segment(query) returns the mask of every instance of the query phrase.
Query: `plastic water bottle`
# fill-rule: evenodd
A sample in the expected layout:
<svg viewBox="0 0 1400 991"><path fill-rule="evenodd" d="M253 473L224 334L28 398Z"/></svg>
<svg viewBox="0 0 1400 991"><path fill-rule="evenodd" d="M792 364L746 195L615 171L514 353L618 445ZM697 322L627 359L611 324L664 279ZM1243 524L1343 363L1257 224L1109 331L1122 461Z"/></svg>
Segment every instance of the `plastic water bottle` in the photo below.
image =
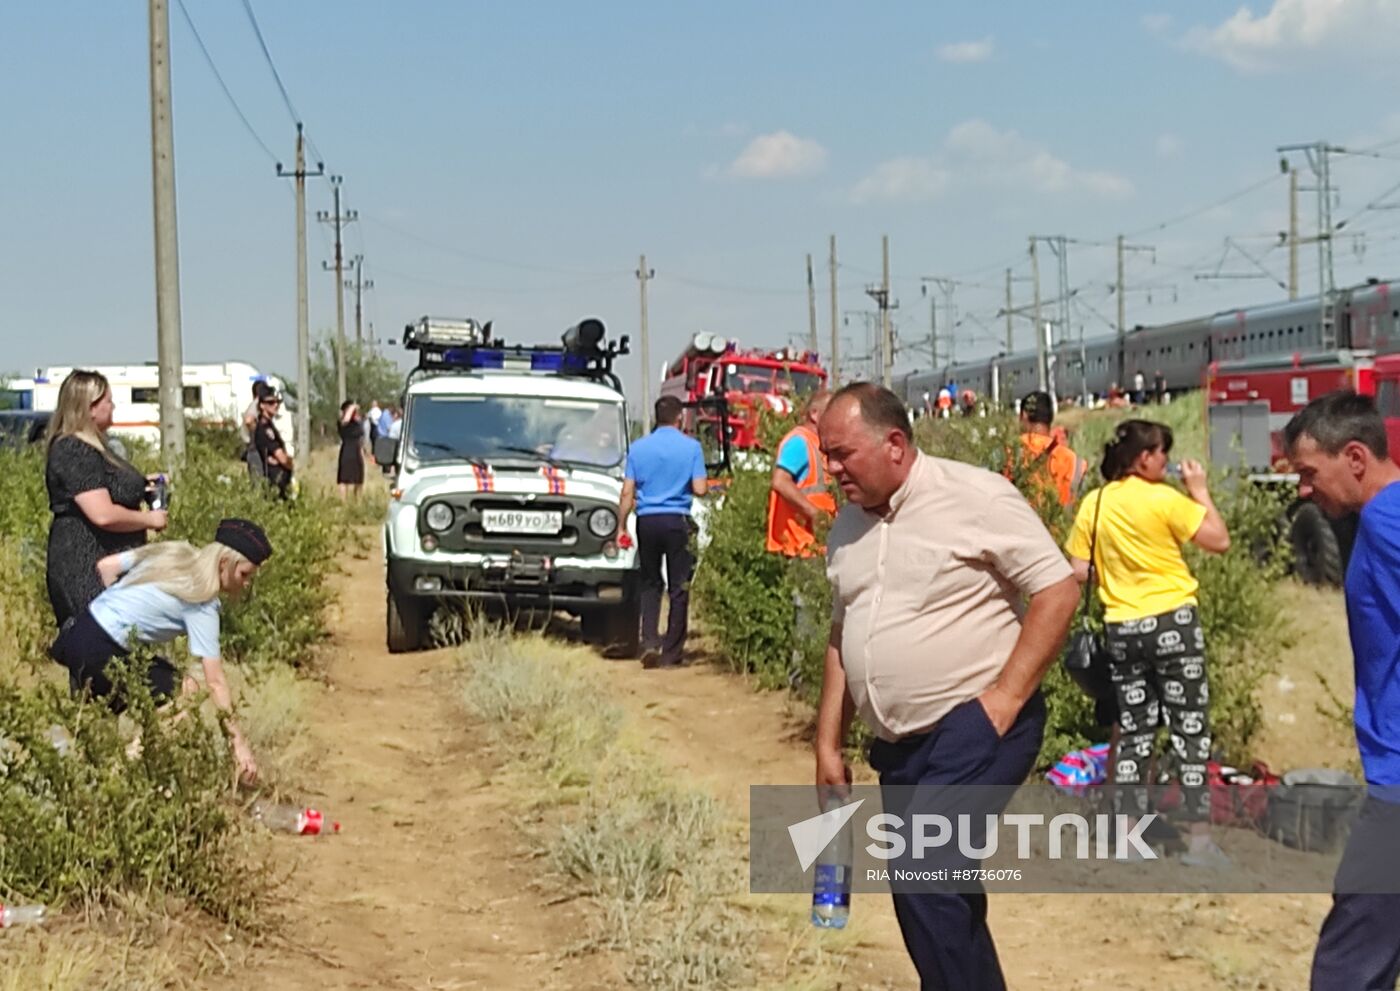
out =
<svg viewBox="0 0 1400 991"><path fill-rule="evenodd" d="M318 835L333 835L340 833L341 825L338 821L327 820L322 812L313 808L305 808L293 805L259 804L254 805L252 812L253 817L271 831L297 835L313 836Z"/></svg>
<svg viewBox="0 0 1400 991"><path fill-rule="evenodd" d="M44 905L14 906L0 904L0 929L18 926L39 924L45 920L46 910Z"/></svg>
<svg viewBox="0 0 1400 991"><path fill-rule="evenodd" d="M170 500L168 482L165 474L159 474L154 482L150 500L150 509L155 510L168 510Z"/></svg>
<svg viewBox="0 0 1400 991"><path fill-rule="evenodd" d="M814 927L843 929L849 917L853 855L853 841L851 828L843 828L820 854L815 864L811 919ZM829 813L845 804L839 797L830 794L823 803L823 813Z"/></svg>

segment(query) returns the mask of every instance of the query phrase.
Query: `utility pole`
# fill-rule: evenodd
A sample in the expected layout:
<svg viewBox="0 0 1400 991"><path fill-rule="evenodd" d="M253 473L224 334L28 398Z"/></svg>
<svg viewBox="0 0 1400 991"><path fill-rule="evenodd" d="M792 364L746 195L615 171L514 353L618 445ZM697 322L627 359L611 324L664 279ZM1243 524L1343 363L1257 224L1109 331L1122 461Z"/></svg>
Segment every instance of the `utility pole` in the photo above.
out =
<svg viewBox="0 0 1400 991"><path fill-rule="evenodd" d="M817 327L815 287L814 281L812 256L809 252L806 256L806 265L808 300L809 316L809 329L810 349L814 354L819 352L819 347Z"/></svg>
<svg viewBox="0 0 1400 991"><path fill-rule="evenodd" d="M185 456L185 423L183 407L183 369L174 160L168 0L148 0L153 202L159 401L162 455L169 469L177 468Z"/></svg>
<svg viewBox="0 0 1400 991"><path fill-rule="evenodd" d="M1029 240L1029 251L1032 270L1033 292L1033 311L1034 335L1037 351L1037 387L1039 391L1047 391L1047 357L1042 319L1040 279L1036 236L1031 236Z"/></svg>
<svg viewBox="0 0 1400 991"><path fill-rule="evenodd" d="M310 350L308 312L305 179L309 176L316 177L324 174L324 165L318 162L317 172L307 172L305 164L303 126L297 123L295 170L287 173L277 162L277 176L295 178L296 194L296 265L297 297L297 379L298 397L295 427L299 457L303 450L309 454L311 441L310 410Z"/></svg>
<svg viewBox="0 0 1400 991"><path fill-rule="evenodd" d="M1125 357L1126 320L1125 311L1126 292L1128 288L1125 284L1125 252L1136 251L1153 253L1155 262L1155 246L1125 244L1124 236L1119 234L1116 239L1116 277L1114 290L1116 298L1117 310L1116 326L1118 342L1116 379L1119 386L1123 385L1126 376Z"/></svg>
<svg viewBox="0 0 1400 991"><path fill-rule="evenodd" d="M836 237L833 233L829 239L829 267L831 322L831 350L828 386L834 388L839 380L838 302Z"/></svg>
<svg viewBox="0 0 1400 991"><path fill-rule="evenodd" d="M889 388L892 383L892 376L894 343L889 311L895 305L890 302L890 287L888 234L882 237L882 281L878 287L868 287L866 291L878 304L880 319L880 373L882 386Z"/></svg>
<svg viewBox="0 0 1400 991"><path fill-rule="evenodd" d="M334 202L334 213L318 212L318 220L332 224L335 233L333 266L323 262L323 269L335 272L337 333L336 344L337 387L337 404L343 404L347 396L346 373L346 340L344 327L343 260L342 233L344 225L357 219L357 211L341 211L341 185L344 178L333 174L329 180L332 186Z"/></svg>
<svg viewBox="0 0 1400 991"><path fill-rule="evenodd" d="M642 373L641 380L642 412L643 422L649 422L652 416L651 403L651 370L648 325L648 282L655 277L655 271L647 267L646 256L641 254L636 275L640 284L640 338Z"/></svg>
<svg viewBox="0 0 1400 991"><path fill-rule="evenodd" d="M1014 351L1013 316L1013 293L1012 286L1013 282L1012 269L1008 267L1005 271L1005 353L1010 356Z"/></svg>
<svg viewBox="0 0 1400 991"><path fill-rule="evenodd" d="M345 289L354 291L355 297L355 316L356 338L357 345L363 345L362 296L364 290L374 289L374 281L363 279L363 255L356 255L350 262L350 266L355 272L355 280L345 280Z"/></svg>
<svg viewBox="0 0 1400 991"><path fill-rule="evenodd" d="M1336 346L1335 323L1332 311L1332 297L1335 287L1333 264L1333 250L1334 230L1332 224L1332 207L1333 191L1330 175L1330 154L1346 153L1346 149L1323 141L1280 146L1276 149L1282 156L1280 166L1286 172L1292 171L1287 156L1288 152L1304 152L1316 184L1309 188L1317 194L1317 240L1319 256L1319 283L1321 343L1325 350Z"/></svg>
<svg viewBox="0 0 1400 991"><path fill-rule="evenodd" d="M1289 167L1289 226L1288 235L1289 259L1288 298L1293 301L1298 297L1298 173L1296 168Z"/></svg>

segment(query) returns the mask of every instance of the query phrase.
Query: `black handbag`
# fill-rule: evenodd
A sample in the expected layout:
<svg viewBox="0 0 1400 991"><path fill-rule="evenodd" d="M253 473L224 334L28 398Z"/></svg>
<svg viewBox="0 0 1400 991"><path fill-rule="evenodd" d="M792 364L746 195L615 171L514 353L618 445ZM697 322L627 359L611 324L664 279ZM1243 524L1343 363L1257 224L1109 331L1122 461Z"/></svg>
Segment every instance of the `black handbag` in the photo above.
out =
<svg viewBox="0 0 1400 991"><path fill-rule="evenodd" d="M1111 655L1101 634L1092 629L1089 622L1091 598L1097 580L1096 549L1097 528L1103 492L1101 488L1097 496L1092 529L1088 579L1085 584L1084 599L1080 629L1072 635L1063 659L1064 668L1076 685L1097 702L1106 703L1115 698L1110 669Z"/></svg>

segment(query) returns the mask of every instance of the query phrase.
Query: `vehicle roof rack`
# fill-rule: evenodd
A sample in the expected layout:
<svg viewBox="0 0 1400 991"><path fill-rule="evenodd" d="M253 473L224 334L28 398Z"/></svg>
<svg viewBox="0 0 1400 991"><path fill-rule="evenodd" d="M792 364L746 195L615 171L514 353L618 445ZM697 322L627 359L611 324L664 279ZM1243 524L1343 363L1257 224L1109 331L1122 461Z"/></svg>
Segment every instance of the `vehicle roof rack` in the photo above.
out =
<svg viewBox="0 0 1400 991"><path fill-rule="evenodd" d="M492 322L481 324L474 320L449 320L426 317L405 327L403 342L405 349L418 351L418 364L409 374L408 382L439 374L491 371L546 374L589 379L606 383L619 392L623 391L620 379L613 371L613 363L619 357L629 354L630 338L625 335L614 341L604 341L605 327L601 320L588 318L567 329L558 345L529 345L513 344L491 336Z"/></svg>

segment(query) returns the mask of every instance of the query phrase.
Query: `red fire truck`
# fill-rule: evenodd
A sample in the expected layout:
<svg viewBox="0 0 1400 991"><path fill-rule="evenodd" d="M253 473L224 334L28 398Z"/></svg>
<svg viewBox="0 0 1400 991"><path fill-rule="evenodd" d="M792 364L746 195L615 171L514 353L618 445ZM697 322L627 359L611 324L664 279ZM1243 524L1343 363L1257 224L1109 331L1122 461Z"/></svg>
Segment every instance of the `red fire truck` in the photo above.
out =
<svg viewBox="0 0 1400 991"><path fill-rule="evenodd" d="M1249 470L1250 482L1277 487L1296 486L1297 476L1289 472L1281 434L1289 419L1311 400L1337 389L1351 389L1374 398L1385 419L1390 450L1400 452L1400 353L1378 356L1370 351L1343 349L1294 355L1290 359L1266 358L1213 363L1208 369L1206 383L1211 461L1218 465L1241 465ZM1340 584L1355 531L1355 519L1328 520L1314 504L1294 499L1288 510L1288 527L1298 575L1310 583Z"/></svg>
<svg viewBox="0 0 1400 991"><path fill-rule="evenodd" d="M742 349L737 343L715 334L697 333L680 357L665 368L659 394L674 396L687 404L686 430L703 440L719 440L718 427L723 421L729 446L740 451L759 447L759 423L766 411L786 416L803 397L823 388L828 377L816 354L786 349L776 350Z"/></svg>

